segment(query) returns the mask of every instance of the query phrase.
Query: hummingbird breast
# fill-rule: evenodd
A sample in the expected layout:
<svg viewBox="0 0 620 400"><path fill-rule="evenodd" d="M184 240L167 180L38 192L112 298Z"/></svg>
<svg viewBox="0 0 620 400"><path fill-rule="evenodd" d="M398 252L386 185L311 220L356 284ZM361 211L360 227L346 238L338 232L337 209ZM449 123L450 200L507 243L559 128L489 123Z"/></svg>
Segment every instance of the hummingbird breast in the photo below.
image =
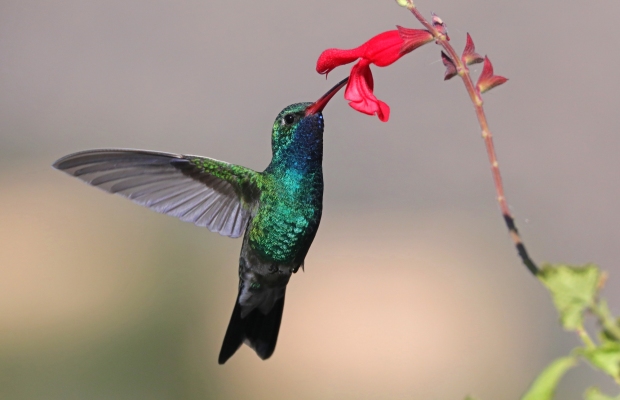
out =
<svg viewBox="0 0 620 400"><path fill-rule="evenodd" d="M322 211L323 181L322 170L320 166L318 168L298 170L293 168L277 173L264 174L261 194L256 214L249 225L248 236L248 244L263 262L270 262L275 264L288 265L297 268L302 263L318 229Z"/></svg>

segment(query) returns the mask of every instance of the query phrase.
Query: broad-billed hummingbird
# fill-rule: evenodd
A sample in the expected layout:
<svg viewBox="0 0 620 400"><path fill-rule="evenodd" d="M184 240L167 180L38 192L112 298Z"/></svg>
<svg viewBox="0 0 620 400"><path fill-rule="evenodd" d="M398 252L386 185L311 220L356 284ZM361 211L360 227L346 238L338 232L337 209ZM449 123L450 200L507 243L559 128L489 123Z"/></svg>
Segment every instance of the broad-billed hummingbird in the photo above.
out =
<svg viewBox="0 0 620 400"><path fill-rule="evenodd" d="M83 151L63 157L54 163L54 167L108 192L119 194L139 204L233 238L244 235L239 262L239 285L237 298L218 359L219 364L225 363L244 342L263 359L270 358L275 348L282 316L286 286L292 274L303 266L305 257L317 231L322 213L323 181L322 166L324 125L322 111L333 95L347 83L347 77L314 103L296 103L284 108L275 119L272 131L272 161L263 173L210 158L139 150L113 149Z"/></svg>

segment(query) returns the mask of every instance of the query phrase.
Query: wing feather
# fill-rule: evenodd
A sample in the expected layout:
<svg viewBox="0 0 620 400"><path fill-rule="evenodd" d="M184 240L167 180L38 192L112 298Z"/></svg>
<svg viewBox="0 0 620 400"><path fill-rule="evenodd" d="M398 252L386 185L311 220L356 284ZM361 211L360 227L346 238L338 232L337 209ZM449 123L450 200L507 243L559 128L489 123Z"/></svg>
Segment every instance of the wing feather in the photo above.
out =
<svg viewBox="0 0 620 400"><path fill-rule="evenodd" d="M260 174L252 170L209 158L138 150L120 150L92 150L73 154L63 157L54 163L54 167L108 192L118 194L158 212L174 216L184 221L190 222L226 236L237 237L242 235L250 217L252 205L258 198L259 190L256 184Z"/></svg>

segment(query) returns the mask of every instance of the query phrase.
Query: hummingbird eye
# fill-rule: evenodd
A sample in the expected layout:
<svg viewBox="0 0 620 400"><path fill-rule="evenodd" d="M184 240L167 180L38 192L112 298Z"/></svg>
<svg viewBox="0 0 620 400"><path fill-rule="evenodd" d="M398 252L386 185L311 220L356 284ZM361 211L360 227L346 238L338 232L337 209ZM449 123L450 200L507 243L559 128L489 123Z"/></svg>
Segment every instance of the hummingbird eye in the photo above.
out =
<svg viewBox="0 0 620 400"><path fill-rule="evenodd" d="M293 123L295 120L295 116L292 114L287 114L289 115L285 115L283 119L284 123L289 125Z"/></svg>

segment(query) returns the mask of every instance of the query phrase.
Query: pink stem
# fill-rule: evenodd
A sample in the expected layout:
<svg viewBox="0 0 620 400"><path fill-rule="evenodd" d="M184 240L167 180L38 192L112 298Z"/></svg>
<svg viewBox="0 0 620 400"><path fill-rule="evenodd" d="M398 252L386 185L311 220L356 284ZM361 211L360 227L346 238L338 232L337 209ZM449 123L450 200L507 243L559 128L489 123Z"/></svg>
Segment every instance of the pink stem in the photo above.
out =
<svg viewBox="0 0 620 400"><path fill-rule="evenodd" d="M461 59L449 42L447 36L439 31L423 17L414 5L411 2L408 8L420 23L429 31L433 34L437 44L443 47L456 65L457 71L462 80L474 106L487 151L497 196L498 203L511 237L517 249L520 258L532 274L537 275L540 270L531 258L530 258L519 234L507 204L492 137L483 107L483 101L481 96L474 84L470 76L468 67Z"/></svg>

